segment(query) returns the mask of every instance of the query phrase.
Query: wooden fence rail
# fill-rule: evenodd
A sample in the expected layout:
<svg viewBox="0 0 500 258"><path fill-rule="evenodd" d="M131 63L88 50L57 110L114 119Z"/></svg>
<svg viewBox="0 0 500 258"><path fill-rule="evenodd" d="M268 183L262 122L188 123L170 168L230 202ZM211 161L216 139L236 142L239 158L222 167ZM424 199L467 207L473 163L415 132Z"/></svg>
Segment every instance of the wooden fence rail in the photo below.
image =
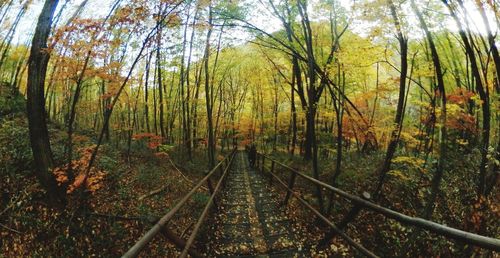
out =
<svg viewBox="0 0 500 258"><path fill-rule="evenodd" d="M285 200L286 205L291 193L294 197L298 197L299 201L305 201L293 191L293 186L295 181L295 177L299 176L312 183L320 186L344 198L361 207L383 215L388 218L395 220L403 224L413 226L427 230L436 234L477 246L490 250L496 251L500 251L500 239L488 237L450 227L428 220L417 217L412 217L390 209L386 208L367 200L366 199L346 192L302 173L262 153L257 154L262 157L262 161L261 165L263 165L265 159L270 160L273 164L277 164L291 172L290 182L287 186L281 179L280 182L287 190L287 196ZM322 219L323 215L314 209L314 213ZM273 171L268 171L276 178L273 168ZM263 166L260 171L264 171ZM309 209L313 208L311 205Z"/></svg>
<svg viewBox="0 0 500 258"><path fill-rule="evenodd" d="M221 183L225 177L233 161L237 149L234 150L208 172L206 176L195 185L172 209L166 214L139 240L121 257L137 257L138 255L149 243L157 234L165 229L168 223L173 217L187 202L192 196L204 183L208 183L211 194L210 198L206 205L191 234L182 251L181 257L185 257L189 251L191 246L199 231L199 229L204 220L208 211L213 205L215 196L220 188ZM226 166L222 175L221 175L215 188L213 190L209 180L222 166ZM190 254L194 253L197 252L190 252Z"/></svg>

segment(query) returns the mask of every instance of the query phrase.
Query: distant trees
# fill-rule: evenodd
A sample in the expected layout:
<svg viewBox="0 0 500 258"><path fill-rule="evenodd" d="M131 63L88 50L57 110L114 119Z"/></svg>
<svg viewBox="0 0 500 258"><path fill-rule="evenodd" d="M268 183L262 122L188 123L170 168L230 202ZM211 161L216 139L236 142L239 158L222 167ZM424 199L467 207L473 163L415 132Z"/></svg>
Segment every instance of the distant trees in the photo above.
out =
<svg viewBox="0 0 500 258"><path fill-rule="evenodd" d="M475 201L483 203L496 188L500 155L500 119L497 102L500 91L500 60L498 48L498 4L494 2L429 0L423 1L371 0L345 8L340 1L265 1L243 5L229 1L117 1L111 2L107 17L81 17L86 1L65 21L65 3L55 15L56 1L46 1L30 45L16 42L16 32L30 7L30 1L0 1L0 78L27 92L31 139L39 180L56 200L65 193L54 178L54 168L66 170L71 181L81 174L87 175L98 158L96 146L86 171L71 171L77 155L74 140L78 133L89 135L99 146L104 143L117 148L126 147L128 157L133 155L138 135L155 139L154 151L163 151L175 145L187 159L193 159L198 151L206 152L211 167L216 163L217 152L237 143L258 142L262 151L287 151L290 156L301 155L315 178L340 186L353 153L374 158L377 169L369 170L371 190L375 200L384 200L385 189L394 178L405 174L397 169L402 160L410 160L422 171L416 188L427 193L415 211L429 218L435 214L450 167L458 153L477 154L477 174L471 175L475 180ZM47 128L47 120L66 130L67 138L63 161L53 160ZM319 186L315 194L317 205L326 213L334 208L334 196L324 196ZM267 10L258 14L272 21L277 27L271 31L255 22L253 8ZM247 43L236 40L232 36L249 34ZM440 26L451 22L456 24L457 30ZM332 160L332 167L325 167L322 157ZM347 216L339 226L345 226L355 216ZM428 12L431 7L441 13ZM366 25L360 29L359 21Z"/></svg>

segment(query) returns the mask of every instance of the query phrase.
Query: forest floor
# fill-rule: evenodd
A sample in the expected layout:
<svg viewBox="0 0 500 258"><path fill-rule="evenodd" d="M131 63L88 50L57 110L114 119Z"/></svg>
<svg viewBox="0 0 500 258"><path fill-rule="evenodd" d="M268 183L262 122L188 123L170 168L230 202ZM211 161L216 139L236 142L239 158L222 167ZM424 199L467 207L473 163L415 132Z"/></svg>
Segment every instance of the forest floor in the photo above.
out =
<svg viewBox="0 0 500 258"><path fill-rule="evenodd" d="M78 195L68 195L68 205L63 208L55 208L46 203L46 196L34 176L26 119L22 114L2 119L0 126L0 192L0 257L54 257L83 256L112 257L121 255L139 239L151 226L153 221L167 212L206 172L206 156L203 149L199 149L190 162L175 147L163 155L158 155L144 144L134 143L130 157L123 146L107 143L103 146L97 167L104 172L100 188L85 197L83 205ZM348 235L379 255L388 257L408 256L418 249L419 253L449 256L464 252L467 247L431 234L417 233L412 229L378 215L363 211L347 229ZM475 188L471 173L477 165L473 162L477 153L472 152L467 154L457 154L453 164L457 167L446 175L433 220L458 228L474 229L467 220L474 198L473 193L462 190ZM411 168L411 164L395 163L395 169L407 171L404 178L396 172L391 174L385 187L381 204L409 215L417 216L424 204L421 200L427 188L429 176ZM292 198L285 212L293 228L299 233L297 239L305 250L315 250L308 255L316 257L340 256L351 256L356 253L340 238L335 238L321 249L314 245L327 231L298 201ZM339 187L352 193L359 194L368 189L377 163L383 156L379 153L361 155L349 151L345 158L342 175L338 181ZM171 229L183 238L187 237L209 196L205 188L195 194L169 225ZM488 208L482 213L484 231L498 237L500 230L496 219L499 215L498 203L489 201ZM51 123L50 128L52 148L57 162L62 163L67 134ZM147 256L175 256L179 251L163 237L157 237L149 246ZM93 135L83 132L74 135L75 154L94 144ZM309 165L299 157L291 158L286 153L274 153L275 157L302 171L310 171ZM331 218L339 222L351 207L345 200L335 198ZM321 179L330 182L335 160L324 156L321 162ZM295 188L308 202L316 203L312 186L299 180ZM283 200L285 191L275 186L266 191L274 194L276 200ZM202 234L212 237L220 233L216 228L204 227ZM276 167L276 171L284 180L289 180L287 172ZM147 196L152 190L163 189L159 193ZM260 179L250 175L252 182L257 183ZM475 250L479 254L494 256L496 255ZM491 199L499 197L498 189ZM418 241L420 246L412 246Z"/></svg>
<svg viewBox="0 0 500 258"><path fill-rule="evenodd" d="M151 227L155 220L163 215L182 197L191 189L193 183L201 179L206 171L207 160L203 149L198 150L193 160L187 161L174 147L168 154L158 155L152 150L138 143L133 146L130 157L126 156L126 148L107 142L102 147L96 167L104 173L98 189L82 198L77 194L68 194L68 204L63 208L56 208L47 203L46 194L40 186L34 174L26 119L23 114L3 119L0 125L0 156L2 163L0 170L0 186L2 197L0 201L0 257L67 257L71 256L82 257L94 256L99 257L113 257L121 255L127 250ZM207 188L203 187L174 218L169 227L180 236L186 239L209 197ZM148 247L147 257L171 257L179 254L179 250L165 238L157 237ZM63 164L66 134L53 123L49 127L52 148L57 164ZM74 135L75 153L85 152L93 143L92 136L82 131ZM219 233L205 226L201 234L210 237ZM301 218L295 217L295 223L300 224ZM209 249L208 243L197 244ZM160 189L158 193L150 195L152 191ZM296 204L292 201L291 207ZM321 251L322 256L327 256Z"/></svg>
<svg viewBox="0 0 500 258"><path fill-rule="evenodd" d="M0 156L2 163L0 170L0 189L2 196L0 203L0 257L51 257L85 256L114 257L123 253L151 227L153 221L168 211L176 201L189 191L193 184L204 176L206 162L203 158L187 162L167 155L159 156L147 148L138 147L134 148L129 159L122 148L109 144L103 146L97 166L104 174L100 188L85 198L84 206L76 193L68 196L68 204L63 208L55 208L47 203L45 194L39 185L33 173L27 126L27 121L23 115L3 120L0 124ZM206 190L198 191L187 205L188 209L182 209L169 225L173 231L181 233L192 224L208 197ZM52 124L50 129L53 152L57 162L61 162L64 150L65 134ZM170 256L176 249L160 237L150 244L151 249L148 253L152 256ZM78 133L75 137L75 151L93 144L92 138ZM163 189L159 193L147 196L152 190Z"/></svg>
<svg viewBox="0 0 500 258"><path fill-rule="evenodd" d="M474 179L479 160L478 150L456 149L454 153L450 155L446 173L441 184L441 190L437 198L432 220L448 226L497 238L500 236L500 225L498 221L500 213L500 191L498 186L490 197L480 205L475 202L476 195L474 191L476 183ZM366 248L383 257L413 257L417 254L421 257L468 257L472 256L489 257L500 257L498 253L474 247L408 226L380 215L363 209L345 230L347 234ZM426 204L424 200L428 193L432 174L416 153L401 152L393 161L392 169L389 173L379 201L380 205L410 216L421 217L422 210ZM384 156L382 151L365 154L351 150L344 150L342 172L335 185L342 190L361 196L365 192L369 193L378 178L375 173ZM312 177L311 166L299 156L290 157L288 153L277 151L270 156ZM340 222L353 207L347 200L334 196L330 220ZM310 203L318 205L314 185L304 180L297 180L294 189L298 192ZM320 180L331 184L335 163L335 158L324 156L320 158ZM326 232L324 228L308 228L318 242ZM276 166L275 172L286 182L291 175L286 169ZM299 207L289 209L299 211L301 219L314 216L295 201ZM333 249L348 246L339 236L330 241ZM326 189L322 189L325 204L329 203L330 194ZM348 256L352 255L352 247L341 251Z"/></svg>

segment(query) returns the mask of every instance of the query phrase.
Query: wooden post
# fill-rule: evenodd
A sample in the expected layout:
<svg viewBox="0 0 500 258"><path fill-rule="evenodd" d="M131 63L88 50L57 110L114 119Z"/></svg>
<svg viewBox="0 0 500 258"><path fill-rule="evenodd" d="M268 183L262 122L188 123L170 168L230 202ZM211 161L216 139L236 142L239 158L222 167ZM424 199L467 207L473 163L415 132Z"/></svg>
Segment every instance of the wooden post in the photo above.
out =
<svg viewBox="0 0 500 258"><path fill-rule="evenodd" d="M289 171L291 172L290 180L289 178L288 186L289 190L287 191L285 199L283 203L283 206L287 206L287 204L292 193L292 189L293 189L297 174L293 171Z"/></svg>
<svg viewBox="0 0 500 258"><path fill-rule="evenodd" d="M224 161L223 164L222 163L219 167L219 177L222 176L225 168L226 166L227 168L226 161Z"/></svg>
<svg viewBox="0 0 500 258"><path fill-rule="evenodd" d="M161 230L162 234L167 238L177 247L182 250L184 249L186 245L186 241L180 237L178 236L171 230L166 226L163 226ZM193 257L197 258L198 257L204 257L204 255L196 250L196 249L192 247L188 249L189 254Z"/></svg>
<svg viewBox="0 0 500 258"><path fill-rule="evenodd" d="M207 183L210 195L212 195L214 191L212 183L210 178L208 178L207 181ZM215 198L214 197L213 204L213 205L216 211L218 208L218 206ZM210 173L209 171L207 174Z"/></svg>
<svg viewBox="0 0 500 258"><path fill-rule="evenodd" d="M261 155L262 159L261 166L261 173L264 173L265 157L264 155Z"/></svg>
<svg viewBox="0 0 500 258"><path fill-rule="evenodd" d="M354 206L349 212L343 219L342 221L337 224L337 228L341 229L345 228L349 222L350 221L363 209L362 205L358 204L354 204ZM332 238L336 236L336 231L335 233L332 229L331 231L327 233L323 239L319 241L319 246L324 246L329 243ZM371 195L366 191L362 193L362 197L363 199L368 201L371 199Z"/></svg>
<svg viewBox="0 0 500 258"><path fill-rule="evenodd" d="M274 172L275 165L275 161L274 160L270 160L272 161L270 174L269 175L269 185L272 186L273 180L273 175L272 175Z"/></svg>

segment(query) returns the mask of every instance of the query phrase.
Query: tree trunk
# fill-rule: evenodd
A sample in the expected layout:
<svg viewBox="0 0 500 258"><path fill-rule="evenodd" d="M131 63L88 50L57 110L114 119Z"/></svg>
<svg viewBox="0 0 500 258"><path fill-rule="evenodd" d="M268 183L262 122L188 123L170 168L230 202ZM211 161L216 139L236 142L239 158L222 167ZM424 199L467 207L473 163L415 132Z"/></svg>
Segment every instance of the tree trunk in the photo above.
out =
<svg viewBox="0 0 500 258"><path fill-rule="evenodd" d="M205 94L207 117L207 125L208 143L207 147L209 163L210 165L210 169L215 166L215 143L213 137L214 137L213 133L212 102L212 91L210 83L209 65L210 45L210 40L212 32L212 25L211 27L212 19L212 10L210 5L209 8L209 21L208 19L209 27L207 32L204 57L205 87Z"/></svg>
<svg viewBox="0 0 500 258"><path fill-rule="evenodd" d="M144 93L144 113L146 128L148 133L152 132L151 131L149 120L149 106L148 102L149 92L148 88L149 78L150 63L152 58L153 52L151 52L148 57L147 62L146 60L145 77L144 88L145 86Z"/></svg>
<svg viewBox="0 0 500 258"><path fill-rule="evenodd" d="M47 190L51 200L57 203L63 203L65 198L64 190L59 187L52 173L53 166L54 166L46 120L45 102L44 93L44 85L48 61L50 57L50 53L44 50L47 48L47 41L50 31L53 15L58 2L57 0L47 0L44 5L37 24L33 38L30 53L28 73L27 92L27 107L30 141L36 168L35 174L43 187Z"/></svg>
<svg viewBox="0 0 500 258"><path fill-rule="evenodd" d="M297 118L295 100L295 91L296 75L295 70L297 69L293 69L292 71L292 75L291 96L291 125L292 133L290 146L290 150L289 152L292 157L295 153L295 149L297 140ZM293 65L295 65L295 61ZM295 58L297 57L292 57Z"/></svg>
<svg viewBox="0 0 500 258"><path fill-rule="evenodd" d="M491 119L489 99L489 95L482 82L481 75L472 43L473 39L468 36L461 22L452 6L445 0L441 0L447 7L452 17L459 28L459 33L464 45L465 50L469 61L472 75L475 81L475 86L481 100L482 118L482 130L481 134L482 138L481 145L481 160L477 192L479 198L484 195L485 191L488 157L487 159L490 136L490 123Z"/></svg>
<svg viewBox="0 0 500 258"><path fill-rule="evenodd" d="M408 38L403 34L400 21L399 20L394 3L390 0L389 5L397 32L397 37L400 47L400 63L401 61L400 76L399 94L395 118L394 120L395 128L393 129L384 160L378 171L379 177L378 183L374 192L375 200L377 200L381 192L384 181L387 173L390 169L392 159L397 147L399 140L399 132L401 131L404 114L404 105L406 84L408 69Z"/></svg>
<svg viewBox="0 0 500 258"><path fill-rule="evenodd" d="M160 53L161 43L161 34L160 30L157 36L156 60L157 80L158 84L159 112L159 122L160 134L162 138L162 141L165 141L166 137L166 133L164 125L165 125L164 118L164 112L163 91L163 84L162 80L161 63L161 57Z"/></svg>
<svg viewBox="0 0 500 258"><path fill-rule="evenodd" d="M431 53L433 63L435 70L435 74L437 82L437 92L440 93L434 95L441 95L441 118L440 120L441 126L440 130L441 134L439 145L440 145L440 152L437 167L431 183L431 191L424 213L424 218L429 219L432 215L434 208L434 203L439 190L439 186L444 172L444 163L446 160L446 155L447 151L446 146L447 135L446 114L446 96L442 70L438 52L431 34L425 21L421 13L413 0L411 2L412 7L417 15L421 26L425 33Z"/></svg>

